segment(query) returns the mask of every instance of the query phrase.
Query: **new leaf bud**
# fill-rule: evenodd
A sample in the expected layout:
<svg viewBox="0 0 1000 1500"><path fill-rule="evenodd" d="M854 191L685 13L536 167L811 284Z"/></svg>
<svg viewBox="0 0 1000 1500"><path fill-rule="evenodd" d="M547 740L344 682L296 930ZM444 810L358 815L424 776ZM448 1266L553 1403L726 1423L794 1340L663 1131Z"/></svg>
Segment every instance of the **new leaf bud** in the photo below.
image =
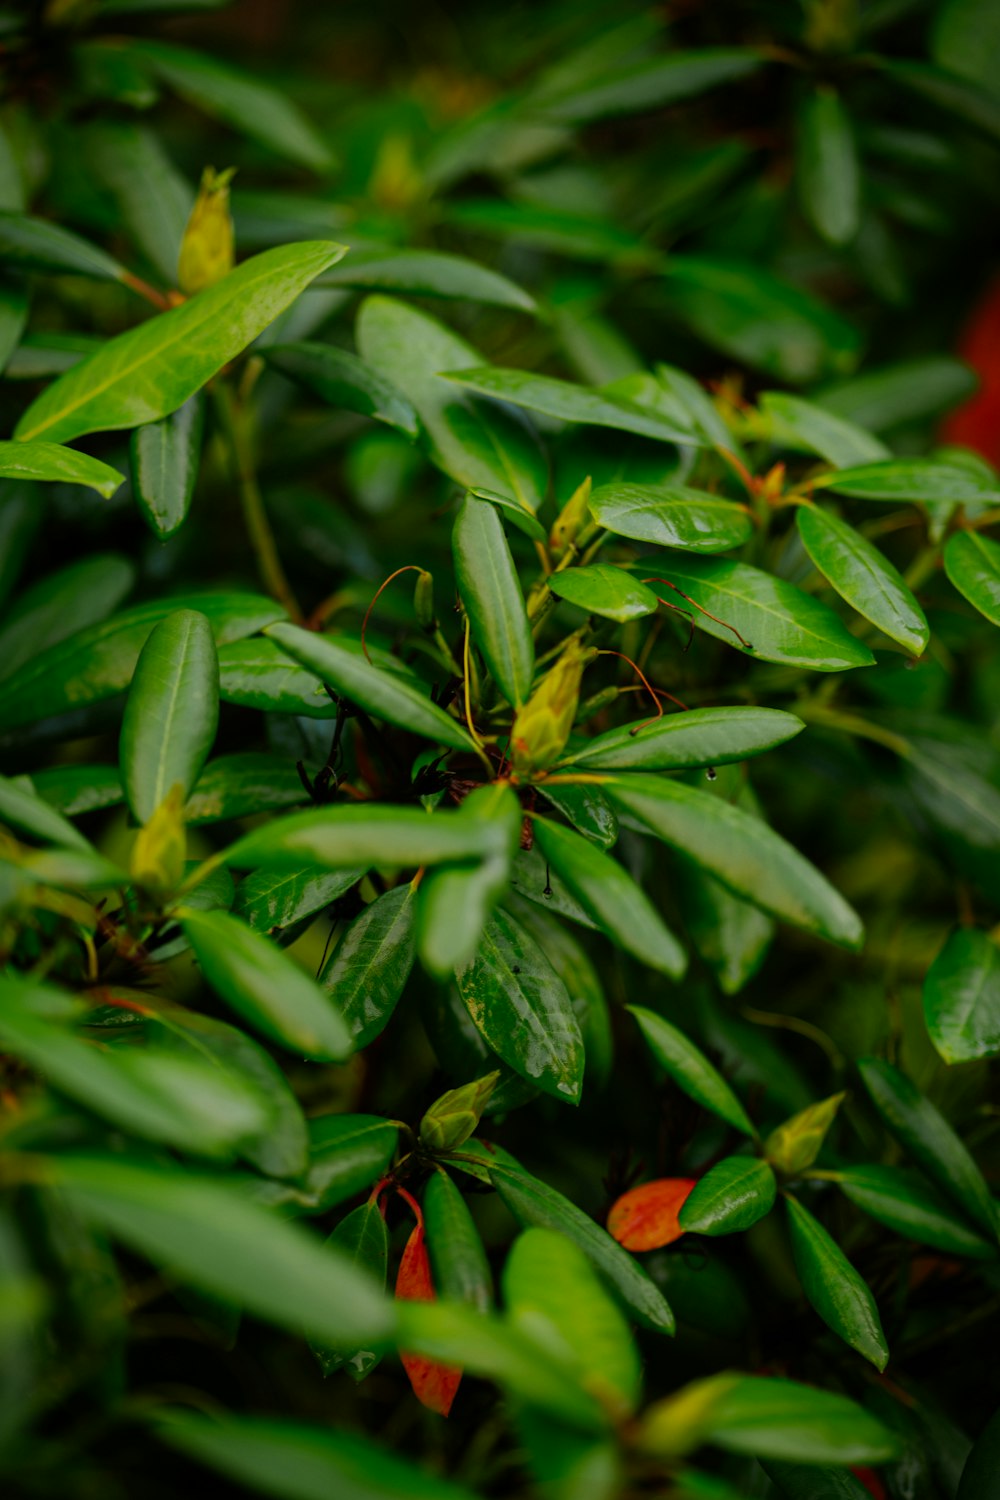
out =
<svg viewBox="0 0 1000 1500"><path fill-rule="evenodd" d="M184 794L182 784L176 783L138 833L131 853L130 872L135 883L151 894L164 895L176 889L183 877L186 851L186 836L183 816Z"/></svg>
<svg viewBox="0 0 1000 1500"><path fill-rule="evenodd" d="M577 639L573 639L515 718L511 734L511 761L516 774L523 778L547 769L556 759L565 747L576 717L583 671L595 655L594 649L582 647Z"/></svg>
<svg viewBox="0 0 1000 1500"><path fill-rule="evenodd" d="M471 1137L477 1128L483 1112L499 1080L500 1072L495 1071L476 1081L445 1093L426 1111L419 1128L420 1141L432 1152L441 1153L455 1150Z"/></svg>
<svg viewBox="0 0 1000 1500"><path fill-rule="evenodd" d="M554 557L561 556L569 545L573 543L580 532L590 519L589 502L592 486L591 477L587 476L564 506L552 527L549 539L549 549Z"/></svg>
<svg viewBox="0 0 1000 1500"><path fill-rule="evenodd" d="M236 168L217 173L213 167L206 167L203 173L198 196L184 233L178 261L178 284L184 295L192 295L218 282L232 269L234 262L234 246L233 225L229 207L229 184Z"/></svg>
<svg viewBox="0 0 1000 1500"><path fill-rule="evenodd" d="M804 1110L790 1118L772 1132L764 1143L764 1156L771 1165L786 1176L795 1176L811 1166L819 1153L826 1135L845 1095L841 1092Z"/></svg>

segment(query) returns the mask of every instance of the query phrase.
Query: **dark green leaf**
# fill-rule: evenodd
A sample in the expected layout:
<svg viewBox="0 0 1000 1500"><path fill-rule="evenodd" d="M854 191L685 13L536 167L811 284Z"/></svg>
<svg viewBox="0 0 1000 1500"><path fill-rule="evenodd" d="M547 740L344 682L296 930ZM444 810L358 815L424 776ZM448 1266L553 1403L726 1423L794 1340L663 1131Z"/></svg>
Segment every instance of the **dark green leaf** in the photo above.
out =
<svg viewBox="0 0 1000 1500"><path fill-rule="evenodd" d="M493 1303L493 1280L482 1239L463 1195L447 1172L439 1170L432 1174L423 1195L427 1247L430 1257L436 1294L449 1300L466 1303L482 1312L489 1310Z"/></svg>
<svg viewBox="0 0 1000 1500"><path fill-rule="evenodd" d="M106 499L110 498L124 481L124 476L118 471L90 456L48 441L0 441L0 477L7 479L60 482L85 485L96 490Z"/></svg>
<svg viewBox="0 0 1000 1500"><path fill-rule="evenodd" d="M496 508L487 502L467 495L461 505L453 528L452 542L457 588L470 623L473 638L501 692L512 706L519 709L529 695L535 662L534 643L519 579Z"/></svg>
<svg viewBox="0 0 1000 1500"><path fill-rule="evenodd" d="M654 834L690 855L731 891L778 918L855 950L863 942L863 930L858 916L826 879L790 845L761 821L725 801L666 778L638 773L624 777L608 778L605 789L615 805L632 814Z"/></svg>
<svg viewBox="0 0 1000 1500"><path fill-rule="evenodd" d="M133 238L169 285L175 283L181 240L195 200L195 192L174 167L155 133L130 120L105 118L88 124L85 141L87 159L100 183L113 194L118 209Z"/></svg>
<svg viewBox="0 0 1000 1500"><path fill-rule="evenodd" d="M743 506L679 484L641 485L615 483L597 487L590 497L590 509L601 525L616 534L657 545L704 553L727 551L746 542L754 530L749 514Z"/></svg>
<svg viewBox="0 0 1000 1500"><path fill-rule="evenodd" d="M384 1289L386 1285L389 1244L387 1226L378 1202L371 1198L340 1221L327 1243L365 1271ZM310 1345L320 1364L324 1377L345 1366L352 1379L360 1382L380 1362L381 1352L364 1348L348 1348L310 1341Z"/></svg>
<svg viewBox="0 0 1000 1500"><path fill-rule="evenodd" d="M770 1461L761 1464L783 1500L867 1500L872 1492L846 1468L819 1468L808 1462L797 1464Z"/></svg>
<svg viewBox="0 0 1000 1500"><path fill-rule="evenodd" d="M90 842L43 798L25 777L15 781L0 774L0 821L33 839L59 847L92 852Z"/></svg>
<svg viewBox="0 0 1000 1500"><path fill-rule="evenodd" d="M977 1500L995 1488L1000 1474L1000 1410L993 1416L979 1435L963 1469L956 1500Z"/></svg>
<svg viewBox="0 0 1000 1500"><path fill-rule="evenodd" d="M539 103L543 113L554 120L578 124L597 119L662 108L749 75L761 66L763 57L749 49L714 49L678 51L604 73L581 86L546 97Z"/></svg>
<svg viewBox="0 0 1000 1500"><path fill-rule="evenodd" d="M960 531L950 537L945 545L943 557L947 576L956 589L982 614L994 624L1000 625L1000 544L978 532Z"/></svg>
<svg viewBox="0 0 1000 1500"><path fill-rule="evenodd" d="M337 715L337 706L325 690L319 677L307 671L268 637L258 635L225 645L219 649L220 695L224 701L265 712L291 714L326 720Z"/></svg>
<svg viewBox="0 0 1000 1500"><path fill-rule="evenodd" d="M619 829L617 816L598 785L561 783L551 780L537 784L540 795L563 815L571 825L602 849L611 849L617 840Z"/></svg>
<svg viewBox="0 0 1000 1500"><path fill-rule="evenodd" d="M191 503L200 465L204 410L203 398L196 394L167 418L136 428L132 434L130 456L133 491L141 512L155 535L163 540L173 535L184 523Z"/></svg>
<svg viewBox="0 0 1000 1500"><path fill-rule="evenodd" d="M0 259L7 265L84 276L102 280L123 281L127 275L124 267L104 251L59 225L23 214L0 209Z"/></svg>
<svg viewBox="0 0 1000 1500"><path fill-rule="evenodd" d="M478 865L442 866L427 873L421 884L419 896L417 942L421 960L431 973L445 979L457 968L466 966L474 956L486 923L509 886L513 859L519 845L523 812L512 788L494 784L475 789L463 802L459 813L467 817L485 817L494 822L501 837L505 834L506 842Z"/></svg>
<svg viewBox="0 0 1000 1500"><path fill-rule="evenodd" d="M797 716L774 708L697 708L637 725L625 725L596 736L566 758L576 767L592 770L642 769L659 771L687 769L728 764L761 754L795 737L806 726Z"/></svg>
<svg viewBox="0 0 1000 1500"><path fill-rule="evenodd" d="M839 1394L773 1377L739 1376L720 1396L710 1418L710 1441L731 1451L762 1457L804 1461L811 1464L854 1464L877 1463L895 1456L899 1445L893 1433L858 1404Z"/></svg>
<svg viewBox="0 0 1000 1500"><path fill-rule="evenodd" d="M347 263L323 275L319 285L389 290L417 295L465 299L531 313L536 311L535 301L528 293L504 276L463 257L436 251L375 246L354 248Z"/></svg>
<svg viewBox="0 0 1000 1500"><path fill-rule="evenodd" d="M814 506L802 506L797 513L797 528L806 552L841 597L891 639L896 640L915 656L921 654L928 644L930 631L923 611L898 571L867 538L831 512Z"/></svg>
<svg viewBox="0 0 1000 1500"><path fill-rule="evenodd" d="M1000 952L985 932L963 927L952 933L926 975L923 991L924 1014L931 1040L946 1062L955 1063L1000 1055Z"/></svg>
<svg viewBox="0 0 1000 1500"><path fill-rule="evenodd" d="M943 1251L979 1260L995 1260L998 1254L997 1246L981 1237L964 1219L959 1217L949 1200L937 1192L921 1174L909 1169L872 1164L841 1169L837 1176L838 1184L850 1201L872 1217L904 1237Z"/></svg>
<svg viewBox="0 0 1000 1500"><path fill-rule="evenodd" d="M468 492L477 498L488 501L500 510L508 521L533 541L545 543L547 536L546 530L530 511L526 510L519 502L501 493L480 486L473 488Z"/></svg>
<svg viewBox="0 0 1000 1500"><path fill-rule="evenodd" d="M1000 503L1000 492L995 483L969 468L921 458L891 459L835 471L812 480L814 488L827 488L854 498L892 502L909 502L918 501L959 504L968 501Z"/></svg>
<svg viewBox="0 0 1000 1500"><path fill-rule="evenodd" d="M865 428L814 403L784 392L765 392L760 399L761 412L770 420L770 438L777 445L816 454L839 467L848 467L878 462L891 456L890 451L881 441Z"/></svg>
<svg viewBox="0 0 1000 1500"><path fill-rule="evenodd" d="M412 885L406 883L377 897L352 923L320 974L318 982L335 1003L348 1028L357 1050L365 1047L379 1035L388 1022L406 984L415 956L414 932L416 893Z"/></svg>
<svg viewBox="0 0 1000 1500"><path fill-rule="evenodd" d="M292 926L315 915L350 890L361 880L366 872L364 867L351 868L345 871L317 875L311 865L298 870L274 870L266 868L247 875L237 886L233 911L252 927L271 933Z"/></svg>
<svg viewBox="0 0 1000 1500"><path fill-rule="evenodd" d="M889 1359L889 1352L874 1299L867 1285L828 1232L793 1195L786 1194L787 1219L795 1263L808 1299L824 1322L842 1339L882 1371Z"/></svg>
<svg viewBox="0 0 1000 1500"><path fill-rule="evenodd" d="M704 1108L715 1114L741 1132L752 1137L756 1132L743 1106L728 1084L698 1048L679 1030L658 1014L642 1007L631 1005L626 1008L633 1014L653 1055L661 1066L682 1090Z"/></svg>
<svg viewBox="0 0 1000 1500"><path fill-rule="evenodd" d="M563 421L610 428L630 432L656 440L700 445L700 439L690 428L665 421L656 414L622 397L518 369L485 366L478 368L455 367L443 377L478 394L526 408Z"/></svg>
<svg viewBox="0 0 1000 1500"><path fill-rule="evenodd" d="M593 564L588 566L569 569L551 576L548 581L551 591L558 597L590 613L622 623L655 613L659 606L659 599L650 589L623 569L605 564Z"/></svg>
<svg viewBox="0 0 1000 1500"><path fill-rule="evenodd" d="M797 151L800 195L806 215L824 240L841 247L853 240L859 228L861 211L861 176L853 125L839 94L832 88L820 86L807 96L799 117Z"/></svg>
<svg viewBox="0 0 1000 1500"><path fill-rule="evenodd" d="M330 405L357 412L381 421L413 438L419 433L419 419L410 401L379 371L354 354L329 344L303 342L271 345L263 353L270 365L313 392Z"/></svg>
<svg viewBox="0 0 1000 1500"><path fill-rule="evenodd" d="M118 768L114 766L56 766L35 772L31 779L37 793L64 815L71 817L87 812L118 805L125 801Z"/></svg>
<svg viewBox="0 0 1000 1500"><path fill-rule="evenodd" d="M827 387L813 395L813 399L829 411L874 432L882 432L904 423L924 419L960 402L976 389L976 377L966 364L948 356L930 356L910 360L872 370L851 380ZM861 461L868 462L873 455Z"/></svg>
<svg viewBox="0 0 1000 1500"><path fill-rule="evenodd" d="M344 870L376 864L398 868L483 859L505 851L506 833L502 826L485 817L460 816L460 812L438 812L431 814L414 808L367 804L309 810L277 821L246 835L226 851L227 864L248 869L263 866L297 872L309 860L317 869Z"/></svg>
<svg viewBox="0 0 1000 1500"><path fill-rule="evenodd" d="M755 1157L738 1155L722 1158L699 1180L680 1208L679 1220L682 1230L710 1236L724 1235L748 1229L770 1212L776 1197L776 1183L773 1171L767 1162Z"/></svg>
<svg viewBox="0 0 1000 1500"><path fill-rule="evenodd" d="M264 752L247 751L217 757L207 763L189 797L184 809L184 820L191 825L225 821L268 810L303 803L306 795L295 766L285 758Z"/></svg>
<svg viewBox="0 0 1000 1500"><path fill-rule="evenodd" d="M303 1184L304 1201L299 1206L313 1213L323 1213L340 1203L373 1186L386 1172L397 1148L399 1127L392 1122L374 1115L322 1115L309 1122L311 1145L310 1163Z"/></svg>
<svg viewBox="0 0 1000 1500"><path fill-rule="evenodd" d="M889 78L917 96L980 131L993 141L1000 137L1000 105L993 91L927 63L897 60L881 63Z"/></svg>

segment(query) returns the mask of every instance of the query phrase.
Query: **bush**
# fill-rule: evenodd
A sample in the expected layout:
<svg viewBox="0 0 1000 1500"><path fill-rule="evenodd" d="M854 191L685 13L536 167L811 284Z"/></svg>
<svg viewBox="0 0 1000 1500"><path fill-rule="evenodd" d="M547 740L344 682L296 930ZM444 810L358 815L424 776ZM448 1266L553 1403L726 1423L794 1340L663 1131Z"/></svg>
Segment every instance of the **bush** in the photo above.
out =
<svg viewBox="0 0 1000 1500"><path fill-rule="evenodd" d="M998 293L989 289L998 217L998 9L987 0L679 6L672 21L632 4L285 6L200 0L53 0L0 13L8 75L0 139L0 350L8 439L0 443L0 895L0 1472L11 1497L174 1496L194 1485L301 1500L493 1497L982 1500L1000 1490L994 1347L1000 1327L994 1058L1000 1053L1000 764L994 627L1000 623Z"/></svg>

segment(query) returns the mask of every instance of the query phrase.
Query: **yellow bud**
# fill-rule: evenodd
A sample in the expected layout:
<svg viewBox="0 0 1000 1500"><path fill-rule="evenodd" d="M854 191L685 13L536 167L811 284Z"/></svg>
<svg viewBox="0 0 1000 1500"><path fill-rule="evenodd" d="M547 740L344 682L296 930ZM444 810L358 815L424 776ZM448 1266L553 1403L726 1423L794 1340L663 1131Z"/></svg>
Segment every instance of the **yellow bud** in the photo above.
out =
<svg viewBox="0 0 1000 1500"><path fill-rule="evenodd" d="M432 1152L441 1153L455 1150L472 1136L500 1077L500 1071L495 1071L472 1083L447 1092L439 1097L423 1117L419 1130L420 1140Z"/></svg>
<svg viewBox="0 0 1000 1500"><path fill-rule="evenodd" d="M511 760L514 771L521 778L548 768L561 753L569 737L577 712L583 670L595 655L594 649L582 647L574 638L515 718L511 734Z"/></svg>
<svg viewBox="0 0 1000 1500"><path fill-rule="evenodd" d="M212 167L206 167L203 173L199 193L184 233L178 263L178 286L187 295L192 295L218 282L232 269L234 262L233 226L229 206L229 184L234 172L234 167L218 174Z"/></svg>
<svg viewBox="0 0 1000 1500"><path fill-rule="evenodd" d="M433 632L437 625L434 603L433 584L433 577L427 570L421 570L418 574L414 592L414 608L419 625L426 631Z"/></svg>
<svg viewBox="0 0 1000 1500"><path fill-rule="evenodd" d="M645 1414L637 1438L638 1446L644 1451L665 1458L680 1457L701 1444L710 1430L718 1406L738 1382L738 1376L724 1372L689 1384L671 1396L651 1405Z"/></svg>
<svg viewBox="0 0 1000 1500"><path fill-rule="evenodd" d="M132 851L130 869L134 883L152 894L163 895L175 890L183 878L186 850L186 839L183 815L184 793L180 783L176 783L137 835Z"/></svg>
<svg viewBox="0 0 1000 1500"><path fill-rule="evenodd" d="M554 557L559 557L574 540L590 519L589 502L591 491L591 478L588 476L565 504L552 527L549 539L549 548Z"/></svg>
<svg viewBox="0 0 1000 1500"><path fill-rule="evenodd" d="M764 1155L771 1166L787 1176L794 1176L810 1167L819 1153L828 1130L845 1095L841 1092L795 1115L774 1130L764 1143Z"/></svg>

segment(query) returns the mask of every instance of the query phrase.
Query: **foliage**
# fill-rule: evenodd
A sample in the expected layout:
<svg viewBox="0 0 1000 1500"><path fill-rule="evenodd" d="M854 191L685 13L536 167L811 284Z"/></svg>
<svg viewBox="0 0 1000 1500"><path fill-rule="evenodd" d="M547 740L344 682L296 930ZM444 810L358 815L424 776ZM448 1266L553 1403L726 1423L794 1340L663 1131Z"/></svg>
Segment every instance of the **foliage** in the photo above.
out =
<svg viewBox="0 0 1000 1500"><path fill-rule="evenodd" d="M0 1475L10 1496L175 1495L210 1472L225 1494L444 1500L484 1496L976 1500L1000 1488L993 1351L1000 1315L994 1062L1000 1052L1000 756L997 749L1000 494L994 301L978 302L998 213L997 7L988 0L812 0L671 8L671 20L638 5L268 7L245 0L50 0L0 10L6 74L0 117L0 749ZM969 313L978 375L952 353Z"/></svg>

